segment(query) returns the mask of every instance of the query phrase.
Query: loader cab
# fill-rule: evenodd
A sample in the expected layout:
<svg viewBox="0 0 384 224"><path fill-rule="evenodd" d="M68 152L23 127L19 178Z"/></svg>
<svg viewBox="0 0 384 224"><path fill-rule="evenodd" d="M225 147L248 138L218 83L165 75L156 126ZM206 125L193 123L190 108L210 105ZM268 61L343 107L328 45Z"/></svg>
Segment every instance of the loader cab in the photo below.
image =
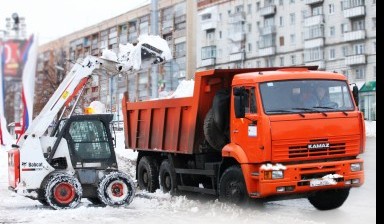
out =
<svg viewBox="0 0 384 224"><path fill-rule="evenodd" d="M56 131L53 135L59 138L64 138L67 142L72 164L75 169L92 168L100 169L113 168L117 168L117 164L113 144L113 139L110 130L110 123L114 116L110 114L96 114L94 115L81 115L73 116L65 120L61 120Z"/></svg>

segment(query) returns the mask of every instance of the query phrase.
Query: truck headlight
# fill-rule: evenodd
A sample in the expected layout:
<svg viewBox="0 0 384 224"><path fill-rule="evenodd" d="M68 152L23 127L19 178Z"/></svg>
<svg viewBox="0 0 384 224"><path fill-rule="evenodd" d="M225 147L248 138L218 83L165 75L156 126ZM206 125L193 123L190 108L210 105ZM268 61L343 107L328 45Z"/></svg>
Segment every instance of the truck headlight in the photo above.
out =
<svg viewBox="0 0 384 224"><path fill-rule="evenodd" d="M360 163L354 163L350 164L350 169L352 172L361 171L362 169L362 164Z"/></svg>
<svg viewBox="0 0 384 224"><path fill-rule="evenodd" d="M264 179L268 180L279 179L283 179L284 177L284 171L282 170L275 170L271 171L265 171L264 174Z"/></svg>

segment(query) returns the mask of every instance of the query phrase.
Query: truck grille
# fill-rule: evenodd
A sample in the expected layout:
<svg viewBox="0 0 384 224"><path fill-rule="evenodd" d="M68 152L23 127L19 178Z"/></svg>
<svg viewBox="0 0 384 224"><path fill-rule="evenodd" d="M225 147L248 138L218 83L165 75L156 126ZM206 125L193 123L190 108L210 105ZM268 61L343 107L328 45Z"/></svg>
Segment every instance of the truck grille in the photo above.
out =
<svg viewBox="0 0 384 224"><path fill-rule="evenodd" d="M274 161L278 161L303 160L321 159L356 155L359 153L360 141L360 135L351 135L349 136L343 136L323 138L311 139L284 139L276 140L272 142L272 157Z"/></svg>
<svg viewBox="0 0 384 224"><path fill-rule="evenodd" d="M344 143L334 143L336 144L331 144L330 143L329 148L321 149L316 149L318 148L313 149L309 149L307 145L302 145L290 146L289 149L289 158L296 158L309 157L324 156L341 154L345 154L346 150L346 144Z"/></svg>

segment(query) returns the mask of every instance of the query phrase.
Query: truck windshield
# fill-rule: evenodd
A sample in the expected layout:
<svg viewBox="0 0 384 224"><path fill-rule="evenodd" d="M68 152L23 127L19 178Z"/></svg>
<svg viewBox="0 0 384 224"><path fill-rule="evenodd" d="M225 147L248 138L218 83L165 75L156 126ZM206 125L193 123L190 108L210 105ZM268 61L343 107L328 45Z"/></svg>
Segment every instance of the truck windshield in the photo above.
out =
<svg viewBox="0 0 384 224"><path fill-rule="evenodd" d="M267 114L307 113L323 113L329 111L350 111L354 110L354 106L350 92L349 87L345 81L333 80L319 80L309 79L307 80L294 80L284 81L266 82L260 84L260 89L264 111Z"/></svg>

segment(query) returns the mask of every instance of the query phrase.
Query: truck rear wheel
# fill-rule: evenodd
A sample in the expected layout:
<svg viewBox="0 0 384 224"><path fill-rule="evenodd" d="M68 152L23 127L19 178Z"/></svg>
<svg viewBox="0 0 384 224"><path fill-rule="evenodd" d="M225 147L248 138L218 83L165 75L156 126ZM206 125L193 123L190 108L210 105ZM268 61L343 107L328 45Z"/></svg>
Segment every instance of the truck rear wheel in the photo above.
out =
<svg viewBox="0 0 384 224"><path fill-rule="evenodd" d="M249 199L242 171L240 167L236 165L230 167L225 170L220 179L219 188L219 199L220 201L233 203L239 205L243 205L247 203Z"/></svg>
<svg viewBox="0 0 384 224"><path fill-rule="evenodd" d="M350 188L347 188L343 189L333 189L329 190L319 191L308 197L309 202L316 208L320 210L329 210L337 208L341 206L346 200L349 194Z"/></svg>
<svg viewBox="0 0 384 224"><path fill-rule="evenodd" d="M223 147L227 144L227 140L225 135L220 132L214 121L214 116L213 111L211 108L206 115L204 122L204 128L203 126L204 131L204 135L206 140L209 144L210 146L216 150L221 151Z"/></svg>
<svg viewBox="0 0 384 224"><path fill-rule="evenodd" d="M129 205L133 199L135 194L135 190L133 182L127 174L117 171L116 172L112 172L104 176L101 180L98 186L98 197L105 205L117 207L123 205Z"/></svg>
<svg viewBox="0 0 384 224"><path fill-rule="evenodd" d="M174 194L176 190L176 177L174 173L172 172L170 163L167 159L163 161L160 166L159 177L160 187L163 192L166 193L171 192L169 193Z"/></svg>
<svg viewBox="0 0 384 224"><path fill-rule="evenodd" d="M74 208L78 206L81 200L82 196L82 188L80 183L78 179L74 177L64 173L59 173L51 176L46 185L45 190L45 199L48 204L53 208L58 210L63 209Z"/></svg>
<svg viewBox="0 0 384 224"><path fill-rule="evenodd" d="M155 160L151 157L147 156L145 156L140 159L138 166L138 173L137 171L138 182L140 189L145 190L149 192L155 192L159 187L159 181L158 177L159 173L158 171L158 167Z"/></svg>

